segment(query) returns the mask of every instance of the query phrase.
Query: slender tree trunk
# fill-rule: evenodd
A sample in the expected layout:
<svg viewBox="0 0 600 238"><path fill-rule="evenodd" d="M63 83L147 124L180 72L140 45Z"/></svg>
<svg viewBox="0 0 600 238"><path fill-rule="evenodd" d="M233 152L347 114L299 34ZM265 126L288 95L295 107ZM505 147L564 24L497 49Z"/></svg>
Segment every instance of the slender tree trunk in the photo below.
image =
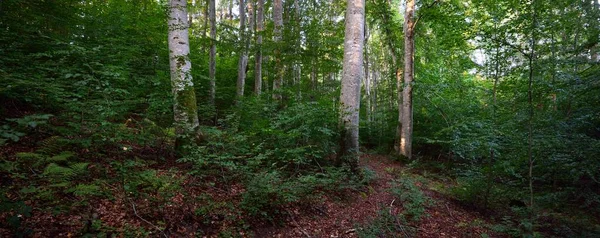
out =
<svg viewBox="0 0 600 238"><path fill-rule="evenodd" d="M412 137L413 125L412 84L414 76L414 33L415 21L414 17L415 5L415 0L406 0L406 7L404 25L404 33L405 37L404 46L404 80L402 100L402 125L400 143L400 154L410 159L412 158Z"/></svg>
<svg viewBox="0 0 600 238"><path fill-rule="evenodd" d="M229 0L228 13L228 17L231 22L233 19L233 11L232 11L234 3L235 0Z"/></svg>
<svg viewBox="0 0 600 238"><path fill-rule="evenodd" d="M169 16L168 25L169 27L168 38L172 92L174 99L173 107L174 113L175 128L177 136L176 143L176 151L181 154L184 153L185 146L193 144L198 137L198 131L199 121L197 111L196 97L191 72L191 62L189 56L190 51L189 46L189 28L187 16L187 0L169 0Z"/></svg>
<svg viewBox="0 0 600 238"><path fill-rule="evenodd" d="M273 99L280 101L282 100L281 89L282 83L285 71L282 64L281 49L280 43L281 44L283 29L283 5L282 0L274 0L273 12L274 26L273 35L276 46L275 55L275 78L273 82Z"/></svg>
<svg viewBox="0 0 600 238"><path fill-rule="evenodd" d="M365 15L365 20L364 29L365 33L364 44L364 73L363 71L364 77L364 86L367 100L366 101L367 105L366 106L366 110L367 122L371 122L370 117L371 117L370 106L370 102L371 88L369 74L369 59L368 42L370 35L368 24L366 21L366 13ZM368 125L367 128L370 129L370 125Z"/></svg>
<svg viewBox="0 0 600 238"><path fill-rule="evenodd" d="M356 170L358 166L359 138L359 120L360 98L360 92L362 72L363 68L364 26L365 0L347 0L347 7L345 25L345 39L344 48L343 69L340 102L341 121L343 125L341 158L349 165L352 170Z"/></svg>
<svg viewBox="0 0 600 238"><path fill-rule="evenodd" d="M317 88L317 61L316 57L313 56L311 59L311 73L310 77L311 83L311 90L314 92L316 92Z"/></svg>
<svg viewBox="0 0 600 238"><path fill-rule="evenodd" d="M215 0L208 0L209 4L208 8L210 25L210 35L209 66L209 103L212 108L216 107L215 106L216 82L215 76L216 78L216 39L216 13Z"/></svg>
<svg viewBox="0 0 600 238"><path fill-rule="evenodd" d="M236 89L237 100L239 100L243 97L244 93L246 72L246 68L248 59L246 43L246 22L245 5L244 0L239 0L239 16L240 24L239 29L240 45L241 45L240 49L238 65L238 72L237 85Z"/></svg>
<svg viewBox="0 0 600 238"><path fill-rule="evenodd" d="M205 4L203 11L204 9L203 15L204 13L204 25L202 31L202 37L206 37L207 29L208 29L209 15L209 9L210 1L214 1L212 0L206 0L206 6Z"/></svg>
<svg viewBox="0 0 600 238"><path fill-rule="evenodd" d="M294 28L295 43L294 54L299 55L301 54L300 50L301 48L300 23L301 19L300 14L301 14L300 9L299 2L298 0L294 0L294 8L295 12L294 19L295 23L293 24ZM301 65L298 60L295 60L293 64L294 74L294 85L297 91L296 94L297 100L300 100L301 96Z"/></svg>
<svg viewBox="0 0 600 238"><path fill-rule="evenodd" d="M262 89L262 60L263 62L262 51L263 34L264 26L264 15L263 11L264 7L264 0L257 0L256 27L256 33L257 37L256 42L257 49L255 59L256 63L255 64L255 83L254 90L257 95L261 95Z"/></svg>
<svg viewBox="0 0 600 238"><path fill-rule="evenodd" d="M530 199L529 204L529 217L531 224L532 230L530 231L533 235L533 226L534 222L533 215L534 198L533 183L533 168L534 162L533 151L533 125L534 115L533 94L534 72L536 48L536 30L537 18L536 11L535 0L533 0L532 5L532 18L531 41L531 52L529 56L529 72L528 95L529 110L528 129L528 155L529 169L528 174Z"/></svg>

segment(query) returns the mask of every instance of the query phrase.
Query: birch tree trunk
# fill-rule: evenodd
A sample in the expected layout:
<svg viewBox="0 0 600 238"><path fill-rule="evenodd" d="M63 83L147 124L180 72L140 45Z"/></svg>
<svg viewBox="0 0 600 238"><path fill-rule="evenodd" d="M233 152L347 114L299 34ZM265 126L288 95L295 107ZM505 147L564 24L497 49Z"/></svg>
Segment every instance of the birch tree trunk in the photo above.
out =
<svg viewBox="0 0 600 238"><path fill-rule="evenodd" d="M415 21L414 17L415 5L415 0L406 0L406 4L404 26L404 33L405 37L404 46L404 81L402 97L402 120L400 144L400 154L410 159L412 158L412 143L413 121L412 88L412 84L414 76L414 33Z"/></svg>
<svg viewBox="0 0 600 238"><path fill-rule="evenodd" d="M244 0L239 0L239 16L240 24L239 31L241 47L241 51L239 56L238 67L237 89L236 92L237 98L238 100L242 98L244 94L245 81L246 73L246 68L248 59L246 43L246 22L245 5Z"/></svg>
<svg viewBox="0 0 600 238"><path fill-rule="evenodd" d="M262 52L263 31L264 27L264 15L263 11L264 5L264 0L257 0L256 27L256 36L257 34L256 45L257 49L255 59L255 81L254 90L257 95L261 95L262 89L262 59L263 61Z"/></svg>
<svg viewBox="0 0 600 238"><path fill-rule="evenodd" d="M189 28L187 14L187 0L169 0L168 39L172 92L174 99L173 105L175 128L177 136L175 149L179 154L183 153L186 145L192 145L197 137L197 131L199 124L195 92L191 72L191 62L189 56Z"/></svg>
<svg viewBox="0 0 600 238"><path fill-rule="evenodd" d="M281 53L281 49L280 43L282 39L283 27L283 5L282 0L274 0L273 12L274 26L273 35L276 46L275 55L275 78L273 84L273 99L281 101L282 97L281 93L281 89L284 73L284 68L282 64Z"/></svg>
<svg viewBox="0 0 600 238"><path fill-rule="evenodd" d="M210 82L209 91L209 102L211 107L214 108L215 106L215 101L216 87L215 83L216 71L216 13L215 0L209 0L209 7L208 13L209 11L210 31L210 36L209 69L209 84Z"/></svg>
<svg viewBox="0 0 600 238"><path fill-rule="evenodd" d="M365 0L348 0L345 23L345 41L344 46L343 69L340 102L341 121L343 125L341 158L338 158L349 165L351 169L355 171L358 167L359 137L359 117L361 80L363 67L364 26Z"/></svg>

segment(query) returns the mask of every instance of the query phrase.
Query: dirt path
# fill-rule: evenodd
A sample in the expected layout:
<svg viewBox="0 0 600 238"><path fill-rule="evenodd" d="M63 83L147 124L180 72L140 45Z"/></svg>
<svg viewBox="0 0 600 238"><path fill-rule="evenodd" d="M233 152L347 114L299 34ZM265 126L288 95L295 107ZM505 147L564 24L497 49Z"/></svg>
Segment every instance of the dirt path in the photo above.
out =
<svg viewBox="0 0 600 238"><path fill-rule="evenodd" d="M376 217L378 211L384 209L390 209L394 215L400 213L402 205L390 192L394 175L399 173L403 167L400 163L390 160L387 156L366 154L361 157L361 166L371 169L376 173L377 177L365 193L354 194L343 201L335 201L328 199L322 204L307 208L297 208L287 211L290 215L285 222L286 226L264 230L257 232L257 237L358 237L356 230L358 224L367 224ZM417 227L416 237L480 237L484 233L494 237L498 237L483 227L486 219L476 212L467 210L459 205L454 201L434 191L421 187L425 194L434 201L434 205L426 209L426 216L417 224L411 224Z"/></svg>

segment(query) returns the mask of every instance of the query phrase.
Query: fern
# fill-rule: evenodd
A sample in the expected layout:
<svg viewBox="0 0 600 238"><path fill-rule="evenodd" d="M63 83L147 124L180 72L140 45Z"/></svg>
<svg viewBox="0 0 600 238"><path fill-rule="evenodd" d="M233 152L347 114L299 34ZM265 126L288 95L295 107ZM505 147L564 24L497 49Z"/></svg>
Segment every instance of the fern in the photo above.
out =
<svg viewBox="0 0 600 238"><path fill-rule="evenodd" d="M72 171L74 177L75 176L79 176L83 175L87 172L87 168L89 164L89 163L82 162L80 163L76 163L69 166Z"/></svg>
<svg viewBox="0 0 600 238"><path fill-rule="evenodd" d="M53 136L46 139L45 139L39 143L39 148L35 151L38 153L46 155L51 155L61 153L66 144L66 141L62 138L58 136Z"/></svg>
<svg viewBox="0 0 600 238"><path fill-rule="evenodd" d="M89 163L77 163L73 164L68 167L64 167L56 164L57 163L50 163L45 169L43 174L48 177L57 180L55 181L60 181L71 180L76 177L85 173Z"/></svg>
<svg viewBox="0 0 600 238"><path fill-rule="evenodd" d="M19 153L16 153L15 156L16 156L18 161L21 162L28 163L33 161L42 160L44 159L44 156L40 154L36 153L28 152L23 152Z"/></svg>
<svg viewBox="0 0 600 238"><path fill-rule="evenodd" d="M55 163L67 163L68 159L72 158L75 154L72 152L68 151L64 151L64 152L46 159L46 162Z"/></svg>
<svg viewBox="0 0 600 238"><path fill-rule="evenodd" d="M102 190L100 186L93 184L78 184L68 190L66 191L68 192L72 192L74 195L79 196L89 196L100 195L102 194Z"/></svg>
<svg viewBox="0 0 600 238"><path fill-rule="evenodd" d="M59 180L63 180L68 179L74 176L73 170L72 169L67 167L63 167L54 163L50 163L46 168L43 173L43 175L44 175L51 178Z"/></svg>

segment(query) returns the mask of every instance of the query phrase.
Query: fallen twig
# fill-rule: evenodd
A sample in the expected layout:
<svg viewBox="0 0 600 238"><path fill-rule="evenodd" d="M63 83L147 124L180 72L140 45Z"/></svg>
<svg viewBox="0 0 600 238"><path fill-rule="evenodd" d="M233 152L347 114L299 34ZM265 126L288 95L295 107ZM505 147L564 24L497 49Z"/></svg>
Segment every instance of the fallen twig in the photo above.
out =
<svg viewBox="0 0 600 238"><path fill-rule="evenodd" d="M390 204L390 215L393 215L393 205L395 201L395 200L394 198Z"/></svg>
<svg viewBox="0 0 600 238"><path fill-rule="evenodd" d="M306 235L306 237L311 238L311 236L302 228L300 226L296 221L294 217L290 211L287 211L295 225L301 230L304 235Z"/></svg>
<svg viewBox="0 0 600 238"><path fill-rule="evenodd" d="M168 238L168 237L163 230L159 228L159 227L148 221L139 215L138 215L135 204L131 199L127 197L127 199L130 203L132 206L135 216L139 218L140 219L153 227L157 230L166 238Z"/></svg>
<svg viewBox="0 0 600 238"><path fill-rule="evenodd" d="M456 219L453 215L450 209L449 208L447 203L445 203L445 205L447 209L449 214L452 218L456 220Z"/></svg>

